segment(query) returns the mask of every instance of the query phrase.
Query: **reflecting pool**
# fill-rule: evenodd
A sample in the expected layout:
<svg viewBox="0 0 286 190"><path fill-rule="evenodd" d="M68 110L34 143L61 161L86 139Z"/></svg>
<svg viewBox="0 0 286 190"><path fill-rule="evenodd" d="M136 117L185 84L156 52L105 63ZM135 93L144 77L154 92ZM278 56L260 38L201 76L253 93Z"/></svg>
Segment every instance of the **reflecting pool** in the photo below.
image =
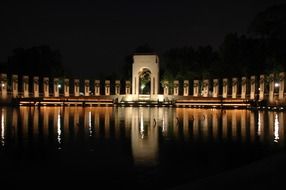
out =
<svg viewBox="0 0 286 190"><path fill-rule="evenodd" d="M0 132L0 160L1 180L48 180L52 182L58 180L62 182L69 180L90 182L107 187L117 186L130 187L132 183L138 184L137 188L158 187L164 188L176 186L185 182L209 176L248 164L279 152L285 151L285 134L284 127L286 117L285 112L238 110L200 109L182 108L134 107L24 107L16 108L0 107L0 114L1 123Z"/></svg>

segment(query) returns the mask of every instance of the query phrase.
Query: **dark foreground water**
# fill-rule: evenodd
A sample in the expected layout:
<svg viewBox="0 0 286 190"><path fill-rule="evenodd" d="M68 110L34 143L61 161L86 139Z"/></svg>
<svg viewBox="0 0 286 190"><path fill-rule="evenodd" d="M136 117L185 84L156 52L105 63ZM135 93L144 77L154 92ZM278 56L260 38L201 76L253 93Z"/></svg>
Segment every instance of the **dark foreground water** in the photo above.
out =
<svg viewBox="0 0 286 190"><path fill-rule="evenodd" d="M106 188L111 187L117 187L141 189L151 188L170 188L186 182L210 176L249 164L275 154L285 151L285 132L284 128L286 116L284 112L262 111L173 108L140 108L130 107L126 108L108 107L40 107L29 107L11 108L1 107L0 112L0 181L11 181L16 182L20 180L27 181L44 180L44 184L56 182L73 184L86 183Z"/></svg>

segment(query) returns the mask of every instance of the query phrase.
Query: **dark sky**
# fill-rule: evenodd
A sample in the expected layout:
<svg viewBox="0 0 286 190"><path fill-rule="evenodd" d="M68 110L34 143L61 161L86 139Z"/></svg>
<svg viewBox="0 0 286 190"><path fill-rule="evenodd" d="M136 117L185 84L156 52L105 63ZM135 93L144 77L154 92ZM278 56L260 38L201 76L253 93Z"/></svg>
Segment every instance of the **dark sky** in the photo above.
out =
<svg viewBox="0 0 286 190"><path fill-rule="evenodd" d="M172 47L211 45L216 48L223 40L224 34L232 32L245 33L249 24L257 13L272 5L285 2L281 0L191 0L185 1L175 0L171 1L161 0L156 1L118 0L110 1L106 0L96 1L81 0L77 1L39 1L32 2L26 1L13 1L0 2L0 62L6 61L12 49L20 47L26 48L44 44L49 45L54 49L59 49L63 57L64 66L78 76L97 76L100 72L113 71L118 71L124 62L125 56L131 53L138 46L147 43L159 53Z"/></svg>

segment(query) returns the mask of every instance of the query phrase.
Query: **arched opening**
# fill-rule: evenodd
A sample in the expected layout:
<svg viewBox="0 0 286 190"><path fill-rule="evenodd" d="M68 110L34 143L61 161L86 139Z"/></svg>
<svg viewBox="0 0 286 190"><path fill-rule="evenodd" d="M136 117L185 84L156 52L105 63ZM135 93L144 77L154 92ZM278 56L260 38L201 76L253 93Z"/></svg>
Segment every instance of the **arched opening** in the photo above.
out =
<svg viewBox="0 0 286 190"><path fill-rule="evenodd" d="M142 68L142 72L141 70L138 75L139 77L139 94L151 94L151 71L149 69L145 68L143 70Z"/></svg>

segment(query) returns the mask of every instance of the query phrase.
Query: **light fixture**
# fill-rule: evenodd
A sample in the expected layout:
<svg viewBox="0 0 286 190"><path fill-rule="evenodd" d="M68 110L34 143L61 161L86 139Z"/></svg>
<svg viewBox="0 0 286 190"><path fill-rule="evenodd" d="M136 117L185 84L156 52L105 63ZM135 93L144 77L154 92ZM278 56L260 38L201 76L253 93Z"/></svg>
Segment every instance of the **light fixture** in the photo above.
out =
<svg viewBox="0 0 286 190"><path fill-rule="evenodd" d="M279 83L275 83L275 87L279 87Z"/></svg>

